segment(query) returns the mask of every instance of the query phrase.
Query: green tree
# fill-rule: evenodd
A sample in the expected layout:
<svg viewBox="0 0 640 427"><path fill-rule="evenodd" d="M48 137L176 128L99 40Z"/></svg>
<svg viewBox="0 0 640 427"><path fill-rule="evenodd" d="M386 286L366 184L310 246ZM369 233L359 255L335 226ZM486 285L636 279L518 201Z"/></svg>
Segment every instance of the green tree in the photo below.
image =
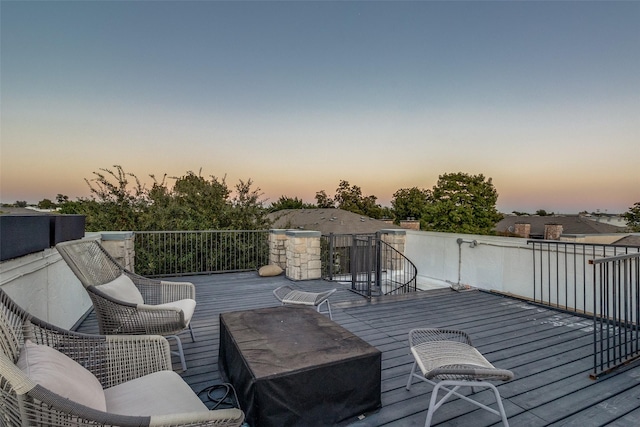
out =
<svg viewBox="0 0 640 427"><path fill-rule="evenodd" d="M325 191L321 190L322 191L317 192L315 196L317 203L317 207L320 208L333 208L335 207L335 203L333 199L327 195Z"/></svg>
<svg viewBox="0 0 640 427"><path fill-rule="evenodd" d="M393 198L391 202L393 214L395 219L395 223L399 224L401 220L409 218L421 219L424 211L431 199L431 191L426 189L419 189L417 187L398 189L393 195Z"/></svg>
<svg viewBox="0 0 640 427"><path fill-rule="evenodd" d="M627 225L631 231L636 232L640 232L640 202L636 202L633 206L628 209L628 211L621 216L627 221Z"/></svg>
<svg viewBox="0 0 640 427"><path fill-rule="evenodd" d="M233 215L231 216L232 220L230 226L231 229L240 230L257 230L268 229L271 223L265 216L266 210L263 206L263 202L259 199L262 195L259 188L252 189L253 181L250 179L245 182L241 180L235 187L236 193L232 201Z"/></svg>
<svg viewBox="0 0 640 427"><path fill-rule="evenodd" d="M535 215L542 216L552 216L555 214L552 212L547 212L547 211L543 209L540 209L536 211Z"/></svg>
<svg viewBox="0 0 640 427"><path fill-rule="evenodd" d="M25 201L16 201L15 204L16 207L20 207L23 208L27 207L27 202Z"/></svg>
<svg viewBox="0 0 640 427"><path fill-rule="evenodd" d="M363 196L360 186L350 185L348 181L341 180L335 194L333 199L336 207L344 210L378 219L382 217L382 208L376 203L377 197L373 195L367 196Z"/></svg>
<svg viewBox="0 0 640 427"><path fill-rule="evenodd" d="M491 178L486 180L482 174L472 175L460 172L441 175L432 191L432 201L426 207L422 216L422 224L426 230L478 234L490 234L495 225L503 216L496 209L498 194L493 185Z"/></svg>
<svg viewBox="0 0 640 427"><path fill-rule="evenodd" d="M46 198L37 203L37 207L40 209L54 209L56 206L56 204L49 199Z"/></svg>
<svg viewBox="0 0 640 427"><path fill-rule="evenodd" d="M293 198L283 195L275 202L270 205L269 210L271 212L275 212L280 210L289 209L311 209L316 207L316 205L308 203L304 203L303 200L296 197Z"/></svg>

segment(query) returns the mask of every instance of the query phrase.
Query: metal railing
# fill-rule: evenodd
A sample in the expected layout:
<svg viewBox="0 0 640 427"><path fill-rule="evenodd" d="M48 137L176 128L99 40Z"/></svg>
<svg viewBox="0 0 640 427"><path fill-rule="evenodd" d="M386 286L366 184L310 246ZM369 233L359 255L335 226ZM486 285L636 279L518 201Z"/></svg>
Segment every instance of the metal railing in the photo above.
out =
<svg viewBox="0 0 640 427"><path fill-rule="evenodd" d="M530 240L526 243L533 245L533 302L579 315L590 315L594 312L593 277L591 270L588 266L589 260L601 257L608 257L636 253L640 253L640 247L600 244L589 244L572 242L541 240Z"/></svg>
<svg viewBox="0 0 640 427"><path fill-rule="evenodd" d="M382 295L399 294L416 291L417 267L394 247L381 240L380 236L376 234L330 234L322 236L321 245L322 277L327 280L351 283L351 290L367 297Z"/></svg>
<svg viewBox="0 0 640 427"><path fill-rule="evenodd" d="M135 232L135 272L149 277L190 275L245 271L256 269L268 263L269 255L269 230L205 230L203 231L163 231Z"/></svg>
<svg viewBox="0 0 640 427"><path fill-rule="evenodd" d="M594 379L622 365L640 357L640 253L635 253L590 260L589 263L593 265L593 276L594 288L593 292L594 320L593 338L594 342L594 369L591 375Z"/></svg>

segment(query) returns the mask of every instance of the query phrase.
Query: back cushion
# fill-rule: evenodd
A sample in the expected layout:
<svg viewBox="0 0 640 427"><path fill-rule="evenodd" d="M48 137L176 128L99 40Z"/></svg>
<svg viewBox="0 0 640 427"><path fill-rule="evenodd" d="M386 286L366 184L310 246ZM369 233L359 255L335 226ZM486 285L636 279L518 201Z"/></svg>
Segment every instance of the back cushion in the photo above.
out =
<svg viewBox="0 0 640 427"><path fill-rule="evenodd" d="M102 411L106 411L106 402L104 392L100 383L94 375L82 366L67 356L48 346L35 344L27 339L16 364L31 380L45 388L61 396L88 407Z"/></svg>
<svg viewBox="0 0 640 427"><path fill-rule="evenodd" d="M136 304L144 304L143 297L131 279L126 274L122 274L112 281L99 286L98 289L111 297L120 301Z"/></svg>

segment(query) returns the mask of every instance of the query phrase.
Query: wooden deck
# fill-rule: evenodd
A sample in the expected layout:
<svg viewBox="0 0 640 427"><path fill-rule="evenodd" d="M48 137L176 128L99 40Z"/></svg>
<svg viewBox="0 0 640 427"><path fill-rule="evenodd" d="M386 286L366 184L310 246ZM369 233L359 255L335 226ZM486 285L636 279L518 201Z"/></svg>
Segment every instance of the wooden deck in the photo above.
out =
<svg viewBox="0 0 640 427"><path fill-rule="evenodd" d="M527 304L516 300L479 291L457 292L448 289L422 292L407 298L389 297L370 302L338 284L321 281L292 282L283 277L261 278L254 272L188 277L197 286L197 308L192 322L197 341L192 343L188 334L182 335L188 370L181 375L196 392L221 381L217 366L220 313L279 305L271 290L285 283L303 289L315 290L339 287L338 292L331 298L334 320L382 351L382 409L359 420L355 418L344 424L351 426L423 426L432 386L419 381L407 392L405 386L413 360L408 351L407 332L414 327L438 327L462 329L469 333L475 345L495 366L514 371L515 380L498 385L511 426L640 426L640 365L635 364L595 381L589 378L593 363L591 321ZM478 426L501 425L499 418L460 399L453 399L435 412L434 425L447 426ZM90 315L80 327L80 331L97 333L95 316ZM477 393L475 398L494 407L492 395L487 391Z"/></svg>

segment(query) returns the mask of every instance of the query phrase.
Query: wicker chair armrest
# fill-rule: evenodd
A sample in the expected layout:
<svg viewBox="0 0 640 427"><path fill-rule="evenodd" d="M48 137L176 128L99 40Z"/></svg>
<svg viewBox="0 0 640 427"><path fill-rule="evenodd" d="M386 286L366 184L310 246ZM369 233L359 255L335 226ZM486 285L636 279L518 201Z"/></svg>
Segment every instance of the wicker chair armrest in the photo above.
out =
<svg viewBox="0 0 640 427"><path fill-rule="evenodd" d="M102 366L98 367L98 378L105 389L145 375L164 370L171 370L172 366L169 342L164 337L155 335L112 335L106 337L106 345L107 349Z"/></svg>
<svg viewBox="0 0 640 427"><path fill-rule="evenodd" d="M239 409L231 408L233 409L221 409L205 412L185 413L151 417L150 426L156 426L156 427L185 425L192 426L209 426L240 427L244 420L244 413Z"/></svg>
<svg viewBox="0 0 640 427"><path fill-rule="evenodd" d="M452 341L464 343L470 346L473 346L471 339L467 333L461 330L429 328L419 328L409 331L409 346L412 347L425 342L438 341Z"/></svg>
<svg viewBox="0 0 640 427"><path fill-rule="evenodd" d="M183 299L195 299L195 287L191 282L181 281L168 281L148 278L126 271L125 275L129 276L141 293L146 304L161 304L175 301Z"/></svg>

